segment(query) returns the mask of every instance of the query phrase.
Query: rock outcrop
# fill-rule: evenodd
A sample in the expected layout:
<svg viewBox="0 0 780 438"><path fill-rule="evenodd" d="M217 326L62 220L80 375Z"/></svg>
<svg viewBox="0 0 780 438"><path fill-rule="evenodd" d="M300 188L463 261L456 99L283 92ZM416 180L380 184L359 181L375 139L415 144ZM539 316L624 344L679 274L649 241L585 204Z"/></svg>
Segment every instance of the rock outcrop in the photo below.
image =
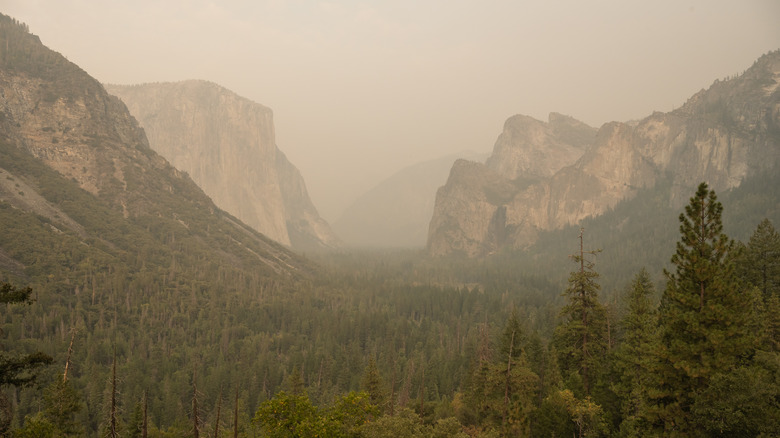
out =
<svg viewBox="0 0 780 438"><path fill-rule="evenodd" d="M29 33L26 26L0 13L0 155L0 174L6 179L0 187L0 205L45 221L57 235L75 235L83 246L105 253L117 260L143 260L147 256L179 251L183 247L175 245L176 238L187 240L186 248L199 251L216 266L244 267L251 272L268 271L269 275L302 272L308 264L284 247L247 227L219 209L193 181L150 148L143 130L119 99L107 93L101 84L63 56L43 46L38 37ZM62 260L76 263L62 246L55 248L29 248L30 251L63 251ZM11 234L18 223L4 223L3 227ZM4 248L0 247L5 266L11 266Z"/></svg>
<svg viewBox="0 0 780 438"><path fill-rule="evenodd" d="M623 200L632 198L640 188L652 187L661 181L670 182L669 203L681 206L700 181L707 181L716 192L736 187L749 175L777 171L780 153L780 51L762 56L744 75L716 83L696 94L683 107L668 113L655 113L636 123L611 122L604 125L588 139L588 129L568 118L568 134L551 137L553 122L562 116L553 115L547 125L522 115L510 117L487 163L456 163L445 186L439 190L429 230L428 249L433 256L460 253L470 256L484 255L502 248L522 249L533 243L539 231L557 229L603 213Z"/></svg>
<svg viewBox="0 0 780 438"><path fill-rule="evenodd" d="M128 86L106 85L106 89L124 102L146 132L151 147L179 169L186 172L214 201L218 206L234 215L250 226L279 242L297 249L310 249L337 246L338 240L328 224L321 218L310 199L303 179L296 168L276 146L272 110L240 96L218 85L204 81L191 80L177 83L158 83Z"/></svg>
<svg viewBox="0 0 780 438"><path fill-rule="evenodd" d="M492 155L486 160L486 165L505 179L531 181L550 177L563 167L573 164L592 143L597 130L570 117L555 113L550 113L548 124L521 114L513 116L505 122L502 134L497 138Z"/></svg>

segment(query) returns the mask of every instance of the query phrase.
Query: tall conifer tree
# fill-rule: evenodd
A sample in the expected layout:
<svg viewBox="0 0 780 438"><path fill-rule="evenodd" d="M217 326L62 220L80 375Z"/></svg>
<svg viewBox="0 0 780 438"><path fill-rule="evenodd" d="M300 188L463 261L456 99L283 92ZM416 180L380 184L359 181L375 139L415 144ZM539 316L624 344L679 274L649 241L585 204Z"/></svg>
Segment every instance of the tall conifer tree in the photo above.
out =
<svg viewBox="0 0 780 438"><path fill-rule="evenodd" d="M661 340L658 351L657 392L653 395L658 404L656 419L668 435L697 436L703 432L698 428L691 412L696 396L707 388L715 374L728 372L749 356L755 348L755 338L749 332L749 321L752 316L750 302L737 281L732 260L734 244L722 231L721 215L723 208L713 191L709 190L706 183L702 183L679 218L681 239L671 260L676 272L665 271L667 282L660 309Z"/></svg>
<svg viewBox="0 0 780 438"><path fill-rule="evenodd" d="M642 418L645 414L653 362L654 358L653 354L657 338L656 334L657 320L656 312L651 300L654 289L647 270L643 268L635 277L629 289L628 298L628 313L620 323L624 333L623 341L615 352L615 367L617 379L611 387L621 400L622 429L627 435L632 435L645 427Z"/></svg>
<svg viewBox="0 0 780 438"><path fill-rule="evenodd" d="M378 407L380 411L384 411L386 402L384 386L375 359L370 357L369 362L365 370L362 382L362 389L368 393L372 404Z"/></svg>
<svg viewBox="0 0 780 438"><path fill-rule="evenodd" d="M565 322L556 328L555 343L560 355L560 364L565 378L579 377L585 395L590 395L591 389L607 351L605 310L597 298L600 286L597 280L599 275L593 268L594 264L586 259L587 255L592 255L600 251L585 251L583 243L583 229L580 233L580 252L572 257L575 262L579 264L579 269L570 274L568 287L564 293L569 302L560 310Z"/></svg>
<svg viewBox="0 0 780 438"><path fill-rule="evenodd" d="M768 219L764 219L758 226L750 238L746 249L745 260L745 272L746 280L761 290L765 299L780 292L780 234L774 228L772 224Z"/></svg>

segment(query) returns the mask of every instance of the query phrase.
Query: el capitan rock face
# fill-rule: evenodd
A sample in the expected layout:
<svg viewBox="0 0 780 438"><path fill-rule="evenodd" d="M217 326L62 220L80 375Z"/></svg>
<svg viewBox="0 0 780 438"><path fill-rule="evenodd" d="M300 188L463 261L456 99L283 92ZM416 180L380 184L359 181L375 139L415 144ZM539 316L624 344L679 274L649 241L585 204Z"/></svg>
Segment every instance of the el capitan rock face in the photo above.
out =
<svg viewBox="0 0 780 438"><path fill-rule="evenodd" d="M309 198L303 179L297 169L276 146L272 110L210 82L192 80L177 83L157 83L131 86L105 85L108 91L122 99L145 130L152 148L166 158L177 168L186 172L218 205L252 227L279 242L297 249L309 249L335 246L339 242L330 227L319 215Z"/></svg>
<svg viewBox="0 0 780 438"><path fill-rule="evenodd" d="M439 190L429 230L428 250L431 255L463 254L470 256L484 255L502 248L521 249L533 243L539 231L557 229L603 213L621 201L633 197L639 188L652 187L662 180L671 182L670 203L681 206L700 181L707 181L716 192L736 187L748 176L777 170L780 158L780 51L762 57L741 76L725 81L716 81L711 87L696 94L683 107L668 113L656 113L636 123L611 122L604 125L588 139L588 128L566 117L567 135L552 135L558 115L551 115L548 125L523 115L508 120L487 163L456 163L445 186Z"/></svg>
<svg viewBox="0 0 780 438"><path fill-rule="evenodd" d="M224 266L279 278L299 274L309 269L305 261L284 247L249 228L218 208L191 179L150 148L144 132L119 99L108 94L101 84L63 56L43 46L38 37L29 33L27 27L0 13L0 156L0 170L5 181L0 187L0 203L7 212L26 218L2 224L9 235L29 231L24 224L41 220L48 225L45 238L58 242L51 247L28 247L23 253L0 246L0 265L21 276L25 276L25 263L59 251L62 264L51 268L69 271L74 256L68 245L87 248L109 260L146 263L165 253L173 261L172 273L191 254L181 255L175 241L187 241L187 249L213 261L212 266Z"/></svg>

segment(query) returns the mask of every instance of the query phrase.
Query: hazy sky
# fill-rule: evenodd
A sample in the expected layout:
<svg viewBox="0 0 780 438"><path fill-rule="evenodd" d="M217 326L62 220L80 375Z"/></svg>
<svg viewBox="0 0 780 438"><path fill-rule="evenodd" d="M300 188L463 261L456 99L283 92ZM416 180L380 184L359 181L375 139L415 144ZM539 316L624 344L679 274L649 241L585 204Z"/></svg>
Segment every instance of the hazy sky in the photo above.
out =
<svg viewBox="0 0 780 438"><path fill-rule="evenodd" d="M0 0L0 11L26 23L44 44L68 57L101 82L125 84L193 79L211 80L274 110L278 146L303 174L314 203L326 219L333 222L351 201L380 181L406 165L464 150L490 151L507 117L519 113L545 120L549 111L567 114L595 126L614 120L628 120L679 107L689 96L719 79L743 72L762 54L780 47L780 0L644 0L545 1L463 0L333 0L329 1L277 0Z"/></svg>

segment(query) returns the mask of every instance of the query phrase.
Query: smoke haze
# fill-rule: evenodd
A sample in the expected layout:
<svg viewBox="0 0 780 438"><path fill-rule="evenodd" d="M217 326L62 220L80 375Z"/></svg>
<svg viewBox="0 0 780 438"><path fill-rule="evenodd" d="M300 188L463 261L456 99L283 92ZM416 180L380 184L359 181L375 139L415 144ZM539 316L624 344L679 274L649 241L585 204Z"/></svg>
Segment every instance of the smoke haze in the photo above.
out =
<svg viewBox="0 0 780 438"><path fill-rule="evenodd" d="M774 0L732 1L500 1L482 2L458 0L305 1L301 0L223 1L190 0L114 2L95 0L0 0L2 12L28 24L47 46L63 54L103 83L133 84L198 78L213 81L274 110L277 144L302 172L313 200L323 217L332 222L353 199L403 166L465 150L489 152L506 118L519 112L545 121L550 111L564 113L596 127L610 120L629 120L682 105L685 99L717 78L738 74L762 54L780 47L780 3Z"/></svg>

